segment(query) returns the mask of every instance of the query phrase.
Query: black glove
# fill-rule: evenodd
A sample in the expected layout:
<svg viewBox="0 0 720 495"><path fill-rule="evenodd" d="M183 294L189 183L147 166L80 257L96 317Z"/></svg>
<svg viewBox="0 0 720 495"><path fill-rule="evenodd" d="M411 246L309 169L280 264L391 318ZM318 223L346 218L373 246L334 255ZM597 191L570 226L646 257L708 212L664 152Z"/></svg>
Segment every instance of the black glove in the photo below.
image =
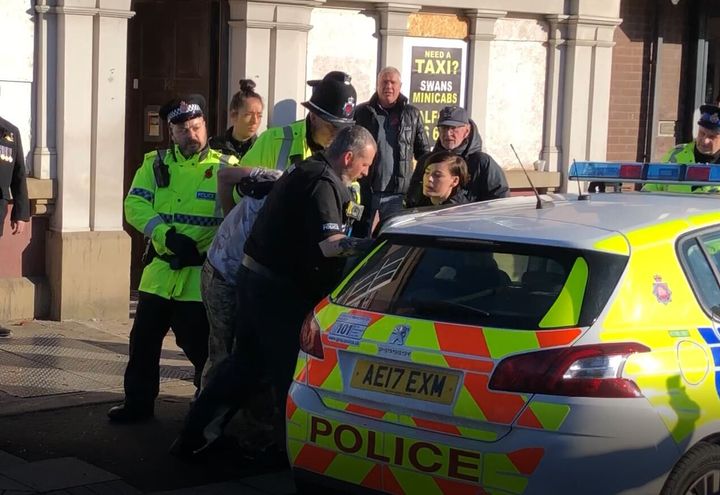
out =
<svg viewBox="0 0 720 495"><path fill-rule="evenodd" d="M195 241L189 237L183 234L177 233L175 227L172 227L166 234L165 244L167 248L173 252L178 261L170 264L175 268L200 265L203 263L203 259L198 250Z"/></svg>

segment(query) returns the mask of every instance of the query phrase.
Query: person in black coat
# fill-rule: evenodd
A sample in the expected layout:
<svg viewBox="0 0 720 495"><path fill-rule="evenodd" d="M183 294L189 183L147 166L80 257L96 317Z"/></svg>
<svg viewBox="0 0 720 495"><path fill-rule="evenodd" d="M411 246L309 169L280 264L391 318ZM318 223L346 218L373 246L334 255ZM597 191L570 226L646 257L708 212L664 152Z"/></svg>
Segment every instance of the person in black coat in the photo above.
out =
<svg viewBox="0 0 720 495"><path fill-rule="evenodd" d="M20 234L24 231L25 225L30 219L30 212L26 180L26 174L24 156L20 134L17 127L0 117L0 237L3 233L3 225L8 208L8 204L12 192L13 206L11 213L10 222L13 235Z"/></svg>
<svg viewBox="0 0 720 495"><path fill-rule="evenodd" d="M13 205L10 218L10 224L13 236L24 232L26 223L30 221L30 211L26 180L26 174L24 156L20 134L17 127L0 117L0 236L2 236L4 223L8 208L8 204L12 193ZM8 329L0 326L0 337L9 337L13 333Z"/></svg>
<svg viewBox="0 0 720 495"><path fill-rule="evenodd" d="M463 158L467 164L469 176L469 181L465 189L465 194L469 202L474 202L502 198L508 196L509 190L506 178L502 169L492 157L482 151L482 141L475 124L468 116L466 110L460 107L446 107L441 110L438 118L439 138L434 147L434 151L449 151ZM405 200L406 207L414 207L419 205L423 196L422 191L423 177L429 154L419 160L413 174Z"/></svg>
<svg viewBox="0 0 720 495"><path fill-rule="evenodd" d="M209 146L225 154L234 155L239 159L246 154L257 138L257 131L261 123L264 109L264 104L261 96L254 91L256 84L251 79L241 79L240 84L240 91L234 94L229 107L230 121L231 125L223 136L213 136L209 141Z"/></svg>
<svg viewBox="0 0 720 495"><path fill-rule="evenodd" d="M444 205L468 203L465 188L469 180L467 165L463 158L449 151L439 151L429 155L425 161L422 189L423 196L417 206Z"/></svg>
<svg viewBox="0 0 720 495"><path fill-rule="evenodd" d="M367 177L360 180L362 202L365 207L362 222L357 223L353 235L363 236L372 223L376 211L382 217L402 208L403 199L408 189L413 169L413 159L418 160L431 151L430 142L426 133L420 110L409 102L408 98L402 94L400 73L395 67L385 67L378 74L376 89L370 100L359 105L355 112L356 123L369 131L377 142L378 148L374 164Z"/></svg>

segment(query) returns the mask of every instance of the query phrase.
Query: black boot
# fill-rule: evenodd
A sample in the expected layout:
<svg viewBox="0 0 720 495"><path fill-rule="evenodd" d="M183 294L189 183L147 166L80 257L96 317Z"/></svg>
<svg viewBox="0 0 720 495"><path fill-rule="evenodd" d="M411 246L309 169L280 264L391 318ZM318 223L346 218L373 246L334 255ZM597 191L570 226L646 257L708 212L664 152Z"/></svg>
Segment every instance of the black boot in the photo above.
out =
<svg viewBox="0 0 720 495"><path fill-rule="evenodd" d="M108 410L107 415L111 421L119 423L130 423L137 422L149 419L154 416L154 409L153 405L142 405L144 406L129 404L127 402L120 405L115 406Z"/></svg>

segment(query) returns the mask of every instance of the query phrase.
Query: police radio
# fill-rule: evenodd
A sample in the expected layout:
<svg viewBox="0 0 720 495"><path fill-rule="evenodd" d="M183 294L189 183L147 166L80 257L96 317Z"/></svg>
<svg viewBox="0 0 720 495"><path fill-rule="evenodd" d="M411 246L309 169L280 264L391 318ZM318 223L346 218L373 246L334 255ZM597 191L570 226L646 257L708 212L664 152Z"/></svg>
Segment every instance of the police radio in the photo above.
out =
<svg viewBox="0 0 720 495"><path fill-rule="evenodd" d="M352 231L352 226L355 221L359 221L362 217L364 206L353 201L349 201L345 209L345 214L347 218L347 226L346 231L347 235L350 235Z"/></svg>

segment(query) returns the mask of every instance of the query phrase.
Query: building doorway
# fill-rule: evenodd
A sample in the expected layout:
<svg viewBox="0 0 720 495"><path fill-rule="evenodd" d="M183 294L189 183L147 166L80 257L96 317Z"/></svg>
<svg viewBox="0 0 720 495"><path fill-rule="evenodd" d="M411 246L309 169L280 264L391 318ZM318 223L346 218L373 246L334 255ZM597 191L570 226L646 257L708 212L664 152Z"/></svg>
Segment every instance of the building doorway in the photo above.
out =
<svg viewBox="0 0 720 495"><path fill-rule="evenodd" d="M136 170L142 161L144 154L155 149L168 147L167 125L157 116L160 106L178 94L200 94L205 98L209 137L225 127L226 115L227 22L228 9L226 0L134 0L132 9L137 13L129 22L128 33L127 86L124 191L128 190ZM125 229L132 239L131 274L131 289L138 287L142 270L141 260L145 245L144 236L125 223Z"/></svg>

